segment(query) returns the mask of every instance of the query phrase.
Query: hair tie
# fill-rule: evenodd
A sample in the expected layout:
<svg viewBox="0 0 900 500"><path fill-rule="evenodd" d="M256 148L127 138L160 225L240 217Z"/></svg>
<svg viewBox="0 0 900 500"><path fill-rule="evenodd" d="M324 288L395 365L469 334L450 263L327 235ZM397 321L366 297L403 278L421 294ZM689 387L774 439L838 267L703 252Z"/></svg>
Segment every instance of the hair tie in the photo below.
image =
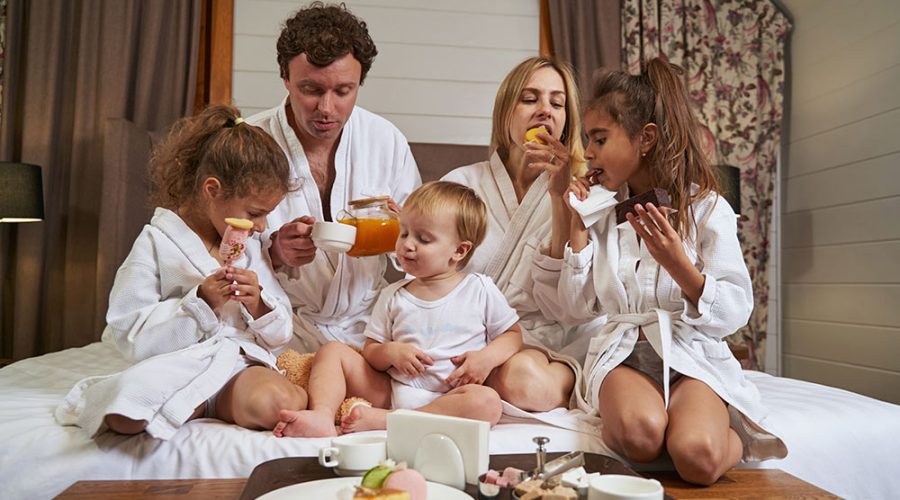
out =
<svg viewBox="0 0 900 500"><path fill-rule="evenodd" d="M241 117L237 117L234 121L234 123L235 125L240 124L244 122L244 119Z"/></svg>
<svg viewBox="0 0 900 500"><path fill-rule="evenodd" d="M237 125L244 122L244 118L239 117L232 119L233 118L228 118L223 126L227 128L232 128Z"/></svg>

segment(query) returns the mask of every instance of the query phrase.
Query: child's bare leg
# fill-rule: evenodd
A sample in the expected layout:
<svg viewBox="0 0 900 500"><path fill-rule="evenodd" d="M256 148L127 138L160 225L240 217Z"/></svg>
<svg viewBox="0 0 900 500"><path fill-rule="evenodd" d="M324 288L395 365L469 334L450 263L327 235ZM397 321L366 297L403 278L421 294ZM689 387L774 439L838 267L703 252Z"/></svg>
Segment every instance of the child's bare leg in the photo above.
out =
<svg viewBox="0 0 900 500"><path fill-rule="evenodd" d="M134 435L143 432L148 424L147 420L137 420L131 419L120 414L107 414L104 419L105 424L113 431L120 434L129 435Z"/></svg>
<svg viewBox="0 0 900 500"><path fill-rule="evenodd" d="M387 375L372 368L360 353L346 345L338 342L329 342L320 348L313 361L309 382L309 411L282 411L280 420L274 428L275 436L306 437L333 436L337 434L334 424L334 417L345 397L349 394L367 399L375 406L390 407L390 379Z"/></svg>
<svg viewBox="0 0 900 500"><path fill-rule="evenodd" d="M308 399L305 391L274 370L261 366L252 366L238 373L224 386L216 399L216 408L212 408L212 414L222 420L250 429L271 429L280 421L280 410L287 408L296 410L306 408Z"/></svg>
<svg viewBox="0 0 900 500"><path fill-rule="evenodd" d="M503 399L523 410L532 411L548 411L558 407L567 407L571 393L574 387L575 375L571 368L564 363L550 361L544 353L535 349L523 349L494 370L485 382L486 385L496 390Z"/></svg>
<svg viewBox="0 0 900 500"><path fill-rule="evenodd" d="M729 416L726 405L712 389L699 380L684 377L672 387L669 409L669 426L666 442L667 449L680 476L686 481L697 484L710 485L739 462L743 451L743 447L739 437L729 426Z"/></svg>
<svg viewBox="0 0 900 500"><path fill-rule="evenodd" d="M648 377L640 372L629 367L620 365L612 370L604 379L599 390L599 413L603 422L602 436L605 443L612 449L627 459L636 462L648 462L657 458L662 452L668 422L662 389Z"/></svg>
<svg viewBox="0 0 900 500"><path fill-rule="evenodd" d="M471 384L452 389L452 390L417 410L436 414L469 418L486 421L493 426L499 421L502 413L502 404L499 396L493 389L480 385ZM344 433L381 429L386 429L386 416L390 411L382 409L357 406L341 421L341 428Z"/></svg>

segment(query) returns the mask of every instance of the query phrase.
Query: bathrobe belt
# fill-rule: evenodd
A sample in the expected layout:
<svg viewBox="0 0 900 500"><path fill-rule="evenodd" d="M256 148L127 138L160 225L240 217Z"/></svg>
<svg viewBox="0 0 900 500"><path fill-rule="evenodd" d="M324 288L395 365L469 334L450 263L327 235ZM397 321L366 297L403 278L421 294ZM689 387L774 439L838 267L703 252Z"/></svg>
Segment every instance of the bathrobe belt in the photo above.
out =
<svg viewBox="0 0 900 500"><path fill-rule="evenodd" d="M669 363L672 339L672 313L662 309L653 309L655 310L642 313L625 313L610 315L607 322L600 334L610 334L615 331L626 332L632 329L642 328L645 336L654 350L662 358L663 372L663 383L665 407L668 408L669 398L669 384L670 376Z"/></svg>

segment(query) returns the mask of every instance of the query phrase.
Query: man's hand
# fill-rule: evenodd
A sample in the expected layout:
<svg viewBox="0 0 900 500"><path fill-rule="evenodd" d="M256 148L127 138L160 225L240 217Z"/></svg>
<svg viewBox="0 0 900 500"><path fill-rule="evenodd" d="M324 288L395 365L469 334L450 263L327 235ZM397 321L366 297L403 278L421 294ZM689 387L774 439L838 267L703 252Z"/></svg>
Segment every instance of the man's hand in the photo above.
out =
<svg viewBox="0 0 900 500"><path fill-rule="evenodd" d="M313 261L315 257L316 247L311 238L312 229L315 219L307 215L295 219L283 225L273 236L273 243L270 249L270 257L275 268L283 266L297 267L305 265Z"/></svg>

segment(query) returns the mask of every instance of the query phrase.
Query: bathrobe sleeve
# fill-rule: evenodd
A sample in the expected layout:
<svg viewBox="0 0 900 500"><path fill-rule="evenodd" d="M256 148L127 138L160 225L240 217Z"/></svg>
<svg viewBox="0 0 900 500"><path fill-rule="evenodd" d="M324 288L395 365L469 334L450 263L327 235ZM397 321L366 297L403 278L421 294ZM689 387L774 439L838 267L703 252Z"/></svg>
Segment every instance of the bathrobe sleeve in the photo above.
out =
<svg viewBox="0 0 900 500"><path fill-rule="evenodd" d="M696 204L696 218L699 222L697 232L697 253L696 266L705 278L702 294L696 307L682 295L684 310L680 318L698 331L713 338L722 338L732 334L748 322L754 303L751 281L737 235L736 218L730 206L723 202L715 203L719 197L715 194L711 194Z"/></svg>
<svg viewBox="0 0 900 500"><path fill-rule="evenodd" d="M252 247L249 243L246 250L252 254L251 264L247 267L256 272L259 285L262 290L260 294L261 300L272 310L258 318L254 319L247 309L241 303L241 314L247 325L247 330L252 333L258 344L272 351L284 346L288 343L293 334L292 312L289 299L275 275L267 256L268 252L263 252L259 240L254 238Z"/></svg>
<svg viewBox="0 0 900 500"><path fill-rule="evenodd" d="M604 314L601 309L596 293L592 276L592 265L594 250L594 242L590 241L580 252L574 252L567 243L562 260L551 258L542 249L535 253L532 269L532 275L534 282L534 299L541 311L546 317L565 324L574 325L591 321Z"/></svg>
<svg viewBox="0 0 900 500"><path fill-rule="evenodd" d="M110 297L110 303L107 315L107 323L116 346L126 359L135 362L160 354L176 351L213 336L220 326L219 318L204 300L198 297L196 285L164 296L161 292L163 286L159 266L161 258L187 261L181 252L164 245L156 245L152 236L154 229L148 225L135 242L131 252L117 273Z"/></svg>

